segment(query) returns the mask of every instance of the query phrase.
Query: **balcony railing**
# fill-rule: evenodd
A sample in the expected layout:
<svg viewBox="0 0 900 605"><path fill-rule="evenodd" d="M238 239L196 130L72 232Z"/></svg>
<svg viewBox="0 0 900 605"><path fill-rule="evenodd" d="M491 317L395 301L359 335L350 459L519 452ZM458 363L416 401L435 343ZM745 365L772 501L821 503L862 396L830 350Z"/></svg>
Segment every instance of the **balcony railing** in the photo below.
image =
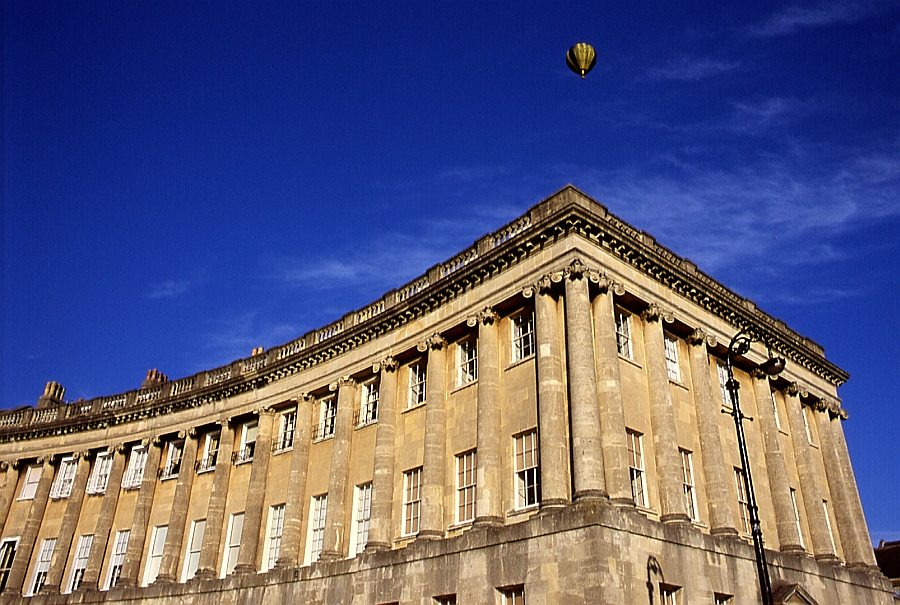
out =
<svg viewBox="0 0 900 605"><path fill-rule="evenodd" d="M255 442L253 443L248 443L232 454L232 460L233 464L237 465L249 462L253 460L255 448Z"/></svg>

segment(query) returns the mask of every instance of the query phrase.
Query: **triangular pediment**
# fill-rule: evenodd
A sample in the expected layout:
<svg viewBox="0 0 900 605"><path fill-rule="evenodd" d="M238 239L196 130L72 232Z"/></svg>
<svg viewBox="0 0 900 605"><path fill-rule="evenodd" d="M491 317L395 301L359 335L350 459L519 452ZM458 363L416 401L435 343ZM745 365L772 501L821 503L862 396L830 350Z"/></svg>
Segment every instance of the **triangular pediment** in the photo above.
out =
<svg viewBox="0 0 900 605"><path fill-rule="evenodd" d="M798 584L787 584L776 588L773 593L773 597L775 605L818 605L818 603L803 587Z"/></svg>

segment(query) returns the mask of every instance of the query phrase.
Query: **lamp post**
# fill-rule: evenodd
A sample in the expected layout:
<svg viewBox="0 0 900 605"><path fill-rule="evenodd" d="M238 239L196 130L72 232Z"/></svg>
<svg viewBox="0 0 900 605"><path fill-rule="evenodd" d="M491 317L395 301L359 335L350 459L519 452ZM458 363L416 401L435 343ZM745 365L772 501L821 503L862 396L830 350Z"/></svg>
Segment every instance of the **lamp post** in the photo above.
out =
<svg viewBox="0 0 900 605"><path fill-rule="evenodd" d="M743 424L743 418L752 419L742 414L739 401L739 384L734 376L733 365L735 357L748 353L751 343L759 339L746 329L743 329L733 337L729 344L726 360L727 378L726 387L731 399L732 408L730 412L734 419L741 464L743 469L743 478L747 495L747 503L762 601L763 605L772 605L773 601L771 581L769 576L756 498L752 478L749 458ZM770 357L758 368L769 376L777 376L785 368L785 359L778 357L772 357L770 351Z"/></svg>

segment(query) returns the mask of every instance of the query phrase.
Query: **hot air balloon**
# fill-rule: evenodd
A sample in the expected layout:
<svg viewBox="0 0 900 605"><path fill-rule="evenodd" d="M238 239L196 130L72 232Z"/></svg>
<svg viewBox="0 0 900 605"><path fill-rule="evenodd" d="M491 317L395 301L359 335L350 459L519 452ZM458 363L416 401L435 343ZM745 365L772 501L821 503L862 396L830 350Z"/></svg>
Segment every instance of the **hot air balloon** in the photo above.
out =
<svg viewBox="0 0 900 605"><path fill-rule="evenodd" d="M566 55L566 62L569 68L583 79L586 75L596 65L596 53L593 47L587 43L577 43L569 49Z"/></svg>

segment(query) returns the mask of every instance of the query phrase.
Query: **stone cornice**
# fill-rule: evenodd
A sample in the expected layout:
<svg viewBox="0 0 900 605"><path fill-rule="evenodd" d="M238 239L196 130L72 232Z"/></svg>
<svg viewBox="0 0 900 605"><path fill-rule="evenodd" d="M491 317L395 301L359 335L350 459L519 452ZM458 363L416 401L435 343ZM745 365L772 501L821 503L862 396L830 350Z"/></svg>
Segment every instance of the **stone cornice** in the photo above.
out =
<svg viewBox="0 0 900 605"><path fill-rule="evenodd" d="M762 340L785 357L838 386L847 380L849 374L825 359L822 348L703 273L694 264L656 243L652 236L633 228L572 186L566 186L502 228L477 240L474 245L399 289L388 292L377 301L303 337L251 357L181 379L121 394L40 409L26 408L0 413L0 442L18 441L109 427L201 406L256 389L310 368L385 335L420 318L537 253L555 241L577 234L737 328L752 328ZM564 277L577 279L587 270L579 261L556 273L549 274L525 290L527 295L561 282ZM588 279L621 294L621 284L613 283L589 270Z"/></svg>

